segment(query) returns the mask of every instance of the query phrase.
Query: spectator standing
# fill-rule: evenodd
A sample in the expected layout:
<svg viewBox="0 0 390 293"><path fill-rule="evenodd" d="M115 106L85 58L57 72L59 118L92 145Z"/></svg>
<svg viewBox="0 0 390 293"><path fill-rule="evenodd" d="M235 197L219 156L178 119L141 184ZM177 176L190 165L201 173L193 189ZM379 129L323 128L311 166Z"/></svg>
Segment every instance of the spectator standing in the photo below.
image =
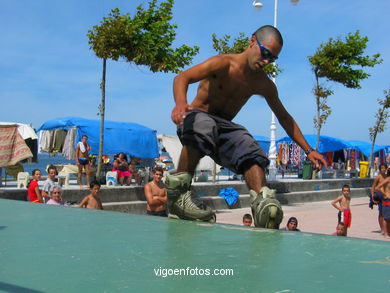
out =
<svg viewBox="0 0 390 293"><path fill-rule="evenodd" d="M390 176L389 176L384 180L377 186L377 190L383 190L383 192L384 196L382 200L383 218L384 218L383 225L383 229L385 237L390 237Z"/></svg>
<svg viewBox="0 0 390 293"><path fill-rule="evenodd" d="M89 152L91 148L89 144L87 142L88 138L87 134L82 136L82 141L77 143L75 155L76 157L76 163L78 167L78 182L81 188L82 188L83 184L82 183L82 175L83 167L86 175L86 185L87 187L90 181L89 160Z"/></svg>
<svg viewBox="0 0 390 293"><path fill-rule="evenodd" d="M144 186L145 197L147 201L147 209L146 213L149 215L167 217L166 202L167 204L167 190L165 185L162 181L163 173L164 171L162 167L156 166L153 171L153 180Z"/></svg>
<svg viewBox="0 0 390 293"><path fill-rule="evenodd" d="M342 188L342 194L330 203L338 210L339 210L338 217L338 223L344 223L346 228L346 229L350 227L352 218L352 216L350 208L350 203L351 199L350 194L350 189L349 185L344 185Z"/></svg>
<svg viewBox="0 0 390 293"><path fill-rule="evenodd" d="M379 168L379 172L380 172L373 182L371 189L371 202L378 205L378 223L382 234L385 234L384 227L383 209L382 204L382 200L384 196L384 192L383 188L376 190L377 186L381 184L387 177L388 175L386 174L387 168L387 164L382 163L384 164L380 164Z"/></svg>

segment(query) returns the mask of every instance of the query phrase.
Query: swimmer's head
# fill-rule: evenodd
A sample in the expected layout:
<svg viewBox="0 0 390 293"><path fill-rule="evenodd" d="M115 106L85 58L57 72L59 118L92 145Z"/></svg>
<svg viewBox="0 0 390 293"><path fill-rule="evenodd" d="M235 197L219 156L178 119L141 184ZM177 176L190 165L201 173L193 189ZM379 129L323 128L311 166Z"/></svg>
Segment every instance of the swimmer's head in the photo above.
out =
<svg viewBox="0 0 390 293"><path fill-rule="evenodd" d="M243 217L243 225L246 226L251 226L252 224L252 216L249 214L245 214Z"/></svg>

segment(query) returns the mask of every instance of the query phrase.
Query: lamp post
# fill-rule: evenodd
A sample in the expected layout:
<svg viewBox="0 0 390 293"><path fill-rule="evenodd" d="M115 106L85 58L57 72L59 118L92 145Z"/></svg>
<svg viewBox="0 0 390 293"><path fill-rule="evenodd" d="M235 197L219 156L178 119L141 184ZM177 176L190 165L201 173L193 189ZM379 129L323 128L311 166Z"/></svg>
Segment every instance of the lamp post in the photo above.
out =
<svg viewBox="0 0 390 293"><path fill-rule="evenodd" d="M269 170L269 174L268 178L271 182L272 181L276 180L276 175L277 171L276 164L276 159L277 155L276 148L276 131L277 127L276 126L275 115L272 111L270 130L270 144L269 153L268 157L270 161ZM274 27L277 28L277 18L278 4L278 0L274 0ZM263 5L259 0L255 0L254 2L253 0L253 6L258 10L260 10L263 6ZM296 5L299 0L290 0L292 4ZM274 75L271 80L276 84L276 78Z"/></svg>

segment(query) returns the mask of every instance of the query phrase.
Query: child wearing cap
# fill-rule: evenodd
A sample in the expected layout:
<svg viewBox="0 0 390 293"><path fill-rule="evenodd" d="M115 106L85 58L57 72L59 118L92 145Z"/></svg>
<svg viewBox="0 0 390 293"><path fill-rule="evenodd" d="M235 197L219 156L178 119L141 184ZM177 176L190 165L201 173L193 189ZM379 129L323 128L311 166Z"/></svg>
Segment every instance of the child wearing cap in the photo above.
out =
<svg viewBox="0 0 390 293"><path fill-rule="evenodd" d="M295 231L301 231L297 228L298 224L298 221L296 217L290 217L285 228L280 229L282 230Z"/></svg>

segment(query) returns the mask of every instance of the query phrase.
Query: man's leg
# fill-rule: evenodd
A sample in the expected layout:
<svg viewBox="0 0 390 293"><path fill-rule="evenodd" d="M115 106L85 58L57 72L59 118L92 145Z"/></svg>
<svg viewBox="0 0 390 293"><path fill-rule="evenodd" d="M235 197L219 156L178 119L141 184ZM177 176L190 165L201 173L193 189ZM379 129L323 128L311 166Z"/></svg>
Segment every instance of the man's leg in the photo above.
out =
<svg viewBox="0 0 390 293"><path fill-rule="evenodd" d="M181 153L177 170L178 173L183 172L187 172L193 175L195 171L197 165L202 156L199 150L193 147L189 146L183 146Z"/></svg>
<svg viewBox="0 0 390 293"><path fill-rule="evenodd" d="M390 226L389 224L390 220L388 220L384 219L383 225L384 229L384 235L385 237L389 237L389 226Z"/></svg>
<svg viewBox="0 0 390 293"><path fill-rule="evenodd" d="M84 167L86 175L86 184L87 188L89 187L90 183L90 173L88 164L87 163Z"/></svg>
<svg viewBox="0 0 390 293"><path fill-rule="evenodd" d="M378 214L378 222L380 227L381 233L382 234L384 234L384 220L382 211L379 211Z"/></svg>
<svg viewBox="0 0 390 293"><path fill-rule="evenodd" d="M248 169L244 172L244 177L246 182L249 189L254 191L258 194L260 192L261 188L265 186L266 184L265 174L263 169L259 166L259 165L255 164Z"/></svg>
<svg viewBox="0 0 390 293"><path fill-rule="evenodd" d="M256 164L254 164L245 171L244 170L244 175L247 185L250 190L251 202L251 207L255 226L265 228L278 229L281 222L283 218L283 212L280 203L276 200L275 195L275 190L270 190L266 185L265 173L263 168Z"/></svg>
<svg viewBox="0 0 390 293"><path fill-rule="evenodd" d="M200 151L190 146L184 146L181 153L179 163L177 170L179 172L174 175L168 175L165 182L168 193L168 205L169 217L191 220L196 220L209 221L215 219L215 215L213 211L202 203L197 199L192 197L190 190L193 176L197 165L202 155Z"/></svg>
<svg viewBox="0 0 390 293"><path fill-rule="evenodd" d="M78 170L77 179L80 186L81 188L82 186L82 169L83 167L80 163L78 166Z"/></svg>

